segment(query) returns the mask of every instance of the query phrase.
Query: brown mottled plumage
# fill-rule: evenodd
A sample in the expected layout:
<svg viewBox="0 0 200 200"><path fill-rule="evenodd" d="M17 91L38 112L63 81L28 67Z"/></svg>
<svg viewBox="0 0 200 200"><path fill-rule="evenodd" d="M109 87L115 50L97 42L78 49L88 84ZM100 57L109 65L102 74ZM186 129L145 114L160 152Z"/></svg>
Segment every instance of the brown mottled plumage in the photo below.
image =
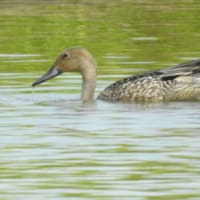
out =
<svg viewBox="0 0 200 200"><path fill-rule="evenodd" d="M134 101L148 102L167 101L174 101L193 100L198 99L200 94L200 76L192 74L188 75L180 75L168 76L160 71L152 72L134 76L128 77L118 81L109 86L102 91L98 97L98 99L113 101L131 102Z"/></svg>
<svg viewBox="0 0 200 200"><path fill-rule="evenodd" d="M200 59L197 60L174 66L133 76L128 77L120 80L112 84L103 90L97 98L98 99L115 102L119 101L122 102L133 102L137 101L142 102L173 101L195 100L200 97ZM81 73L83 81L81 99L86 102L93 100L96 83L96 64L94 59L90 53L86 49L78 47L72 47L74 48L65 49L58 57L53 65L46 74L33 83L33 86L39 84L64 72L72 71Z"/></svg>

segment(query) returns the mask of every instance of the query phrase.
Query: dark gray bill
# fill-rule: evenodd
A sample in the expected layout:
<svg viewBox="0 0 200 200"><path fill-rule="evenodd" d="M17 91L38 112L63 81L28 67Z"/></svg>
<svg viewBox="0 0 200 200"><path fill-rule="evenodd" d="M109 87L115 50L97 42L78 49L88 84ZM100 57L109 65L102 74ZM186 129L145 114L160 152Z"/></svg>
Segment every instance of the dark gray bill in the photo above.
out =
<svg viewBox="0 0 200 200"><path fill-rule="evenodd" d="M32 88L33 87L46 81L50 79L63 73L63 72L56 67L54 66L52 66L46 73L32 84Z"/></svg>

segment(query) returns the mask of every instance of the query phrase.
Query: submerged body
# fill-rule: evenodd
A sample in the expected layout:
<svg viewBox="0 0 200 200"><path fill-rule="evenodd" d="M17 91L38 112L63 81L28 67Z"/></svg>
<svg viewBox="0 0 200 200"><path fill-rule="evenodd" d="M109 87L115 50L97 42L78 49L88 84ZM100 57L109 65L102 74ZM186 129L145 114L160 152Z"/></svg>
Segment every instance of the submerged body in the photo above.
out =
<svg viewBox="0 0 200 200"><path fill-rule="evenodd" d="M200 59L194 61L146 73L128 77L120 80L112 84L103 90L99 95L97 99L108 101L117 102L146 102L169 101L173 101L196 100L200 98ZM80 72L83 80L82 89L81 99L85 102L92 101L94 97L95 88L96 84L96 63L92 55L85 49L78 47L72 47L74 48L65 49L58 57L53 65L46 74L33 83L33 86L39 84L64 72Z"/></svg>

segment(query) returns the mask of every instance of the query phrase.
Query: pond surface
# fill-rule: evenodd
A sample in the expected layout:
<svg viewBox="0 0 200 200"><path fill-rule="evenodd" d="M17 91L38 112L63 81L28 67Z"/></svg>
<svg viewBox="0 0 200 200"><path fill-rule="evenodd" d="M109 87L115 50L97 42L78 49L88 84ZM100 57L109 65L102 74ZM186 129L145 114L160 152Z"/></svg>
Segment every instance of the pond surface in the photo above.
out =
<svg viewBox="0 0 200 200"><path fill-rule="evenodd" d="M110 103L99 101L93 104L82 104L80 100L81 79L80 75L71 73L62 75L35 88L31 88L31 84L50 67L59 52L63 49L70 46L83 46L89 49L96 58L98 65L98 81L96 95L108 85L114 81L126 76L173 64L190 60L200 57L200 36L199 32L200 22L200 2L188 0L160 2L153 0L131 0L108 1L98 0L94 2L88 0L78 1L73 0L65 1L47 1L37 0L21 3L14 0L0 1L0 72L0 200L25 200L29 199L56 200L156 200L200 200L200 158L199 154L200 144L200 102L178 102L146 104L132 104Z"/></svg>
<svg viewBox="0 0 200 200"><path fill-rule="evenodd" d="M200 114L200 104L196 102L163 103L146 105L134 104L115 104L99 101L91 105L83 104L79 101L80 77L75 75L63 76L40 87L33 89L29 87L29 81L37 78L40 74L8 73L0 76L2 84L0 91L2 95L0 102L0 127L1 131L0 140L0 150L1 164L0 169L1 187L0 191L2 199L114 199L199 199L200 195L199 187L200 159L199 155L200 133L200 126L199 122ZM110 83L109 76L100 76L97 91ZM26 78L24 82L19 81Z"/></svg>

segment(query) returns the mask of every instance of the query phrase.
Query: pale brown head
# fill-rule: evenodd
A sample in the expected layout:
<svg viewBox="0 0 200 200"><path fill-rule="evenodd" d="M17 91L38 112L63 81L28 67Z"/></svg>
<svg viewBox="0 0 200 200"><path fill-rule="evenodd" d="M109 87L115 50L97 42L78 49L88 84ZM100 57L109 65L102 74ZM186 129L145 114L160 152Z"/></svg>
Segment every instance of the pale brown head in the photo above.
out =
<svg viewBox="0 0 200 200"><path fill-rule="evenodd" d="M96 83L96 64L94 59L92 56L86 49L78 47L73 47L71 48L65 49L64 51L60 53L55 62L49 70L41 77L32 84L32 86L35 86L44 82L50 79L63 73L64 72L79 72L81 73L83 82L82 87L81 98L83 102L93 101Z"/></svg>
<svg viewBox="0 0 200 200"><path fill-rule="evenodd" d="M80 72L83 76L87 78L87 74L91 71L95 70L96 72L96 65L94 60L92 56L86 49L79 47L74 47L66 49L64 51L60 53L55 62L49 70L41 77L32 84L32 86L35 86L44 82L50 79L63 73L64 72ZM91 69L91 66L93 68L95 69Z"/></svg>

